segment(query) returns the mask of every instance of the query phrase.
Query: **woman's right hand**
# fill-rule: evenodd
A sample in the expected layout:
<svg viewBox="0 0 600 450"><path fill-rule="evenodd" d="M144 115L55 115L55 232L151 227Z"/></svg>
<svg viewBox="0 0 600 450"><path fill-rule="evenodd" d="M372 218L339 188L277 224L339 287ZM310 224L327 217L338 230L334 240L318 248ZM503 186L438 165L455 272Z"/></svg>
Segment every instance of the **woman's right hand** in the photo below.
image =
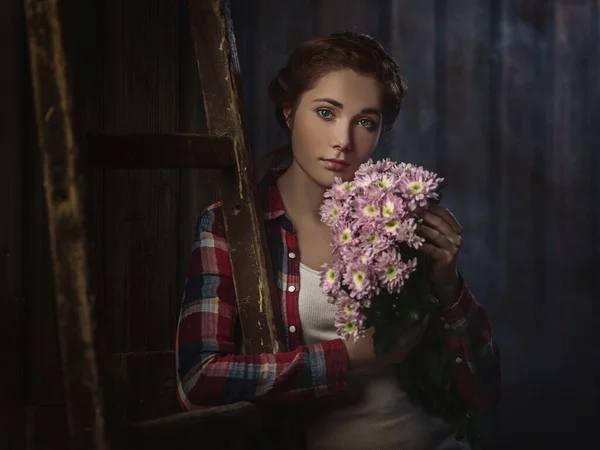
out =
<svg viewBox="0 0 600 450"><path fill-rule="evenodd" d="M357 370L382 367L401 362L405 359L411 350L420 342L429 320L429 315L420 320L404 331L397 334L391 348L389 353L377 358L374 351L373 336L376 328L371 327L366 330L366 335L355 343L353 338L348 338L345 342L346 348L348 355L350 370Z"/></svg>

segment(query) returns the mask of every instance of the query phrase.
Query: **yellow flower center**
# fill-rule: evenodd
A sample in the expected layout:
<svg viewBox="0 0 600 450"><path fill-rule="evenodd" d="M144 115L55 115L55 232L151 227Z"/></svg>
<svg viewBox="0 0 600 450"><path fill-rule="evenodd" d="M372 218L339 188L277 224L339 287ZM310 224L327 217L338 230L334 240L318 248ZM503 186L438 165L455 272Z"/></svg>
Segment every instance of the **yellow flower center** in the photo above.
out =
<svg viewBox="0 0 600 450"><path fill-rule="evenodd" d="M382 213L384 217L390 217L394 210L394 206L393 203L390 202L385 205L382 211Z"/></svg>
<svg viewBox="0 0 600 450"><path fill-rule="evenodd" d="M397 267L393 266L388 266L386 270L386 275L389 280L391 280L395 279L398 274L398 270Z"/></svg>
<svg viewBox="0 0 600 450"><path fill-rule="evenodd" d="M362 286L362 283L363 285L365 279L365 275L364 272L360 271L359 271L354 274L353 279L354 283L358 286Z"/></svg>
<svg viewBox="0 0 600 450"><path fill-rule="evenodd" d="M342 232L340 236L340 241L344 244L350 242L351 238L351 231L348 229L347 229L343 231Z"/></svg>
<svg viewBox="0 0 600 450"><path fill-rule="evenodd" d="M419 181L416 181L409 184L409 188L413 193L417 194L423 191L424 187L425 187L423 183Z"/></svg>
<svg viewBox="0 0 600 450"><path fill-rule="evenodd" d="M336 274L334 270L333 269L329 269L326 276L329 281L332 282L335 280L336 276Z"/></svg>
<svg viewBox="0 0 600 450"><path fill-rule="evenodd" d="M385 225L385 229L390 232L395 230L399 225L400 224L399 220L394 220L387 222Z"/></svg>
<svg viewBox="0 0 600 450"><path fill-rule="evenodd" d="M373 205L368 205L364 207L363 210L365 214L366 215L370 217L375 217L377 214L377 208Z"/></svg>
<svg viewBox="0 0 600 450"><path fill-rule="evenodd" d="M383 189L390 187L391 185L390 181L387 179L382 179L378 184L379 187Z"/></svg>

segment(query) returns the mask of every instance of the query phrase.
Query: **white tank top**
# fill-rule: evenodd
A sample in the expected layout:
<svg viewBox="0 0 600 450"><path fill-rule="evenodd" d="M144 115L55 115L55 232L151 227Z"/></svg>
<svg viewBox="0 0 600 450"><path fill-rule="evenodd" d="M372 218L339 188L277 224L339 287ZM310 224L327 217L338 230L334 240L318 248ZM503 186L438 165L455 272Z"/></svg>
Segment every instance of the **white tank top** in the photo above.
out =
<svg viewBox="0 0 600 450"><path fill-rule="evenodd" d="M450 427L440 419L431 417L419 407L413 405L399 387L395 378L393 367L381 370L349 373L347 395L352 398L350 404L331 411L319 419L317 423L308 424L306 431L307 450L469 450L467 443L457 442ZM304 343L310 345L339 338L334 327L334 306L328 303L326 296L321 292L319 272L300 264L299 311Z"/></svg>

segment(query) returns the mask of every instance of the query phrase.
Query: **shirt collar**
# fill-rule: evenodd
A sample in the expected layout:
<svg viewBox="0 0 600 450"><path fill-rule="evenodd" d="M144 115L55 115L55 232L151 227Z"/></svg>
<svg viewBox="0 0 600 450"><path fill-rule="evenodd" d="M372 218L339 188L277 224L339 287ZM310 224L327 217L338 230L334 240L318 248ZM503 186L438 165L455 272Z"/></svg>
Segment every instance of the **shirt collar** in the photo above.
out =
<svg viewBox="0 0 600 450"><path fill-rule="evenodd" d="M263 214L264 220L274 220L286 214L285 211L284 206L279 189L278 188L276 182L278 178L283 172L277 172L269 170L258 185L263 206Z"/></svg>

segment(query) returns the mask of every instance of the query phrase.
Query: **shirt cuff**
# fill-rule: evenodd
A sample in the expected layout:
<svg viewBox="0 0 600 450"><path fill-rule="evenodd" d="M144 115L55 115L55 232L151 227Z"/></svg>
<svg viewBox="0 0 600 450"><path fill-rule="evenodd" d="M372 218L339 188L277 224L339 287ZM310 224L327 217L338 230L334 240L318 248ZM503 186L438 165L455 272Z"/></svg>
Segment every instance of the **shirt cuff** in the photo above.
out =
<svg viewBox="0 0 600 450"><path fill-rule="evenodd" d="M341 391L347 384L347 376L349 369L347 350L344 342L341 338L329 341L316 345L315 352L311 355L311 359L316 357L316 360L311 361L313 369L312 372L313 384L315 388L315 396L318 397ZM322 358L316 356L320 353Z"/></svg>
<svg viewBox="0 0 600 450"><path fill-rule="evenodd" d="M462 276L459 274L461 288L457 301L453 304L442 309L440 313L441 318L453 328L459 328L461 323L465 321L473 304L473 297L467 283Z"/></svg>

